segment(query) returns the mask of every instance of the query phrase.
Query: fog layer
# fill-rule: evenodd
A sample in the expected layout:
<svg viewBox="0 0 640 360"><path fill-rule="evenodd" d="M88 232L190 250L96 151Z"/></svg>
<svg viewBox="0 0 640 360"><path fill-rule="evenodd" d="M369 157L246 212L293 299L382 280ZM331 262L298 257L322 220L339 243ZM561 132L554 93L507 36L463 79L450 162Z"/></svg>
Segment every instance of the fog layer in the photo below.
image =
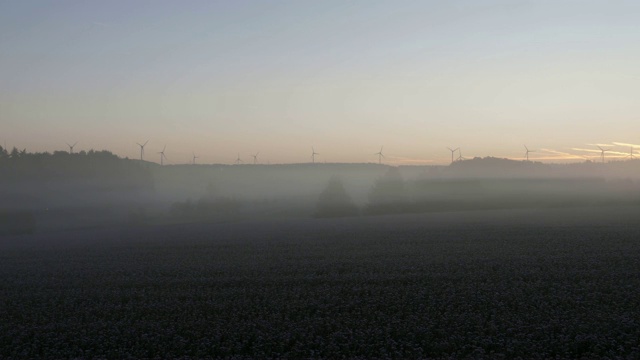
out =
<svg viewBox="0 0 640 360"><path fill-rule="evenodd" d="M64 152L31 154L24 151L3 151L0 160L0 214L3 233L14 233L121 224L136 225L183 222L211 222L262 218L371 216L383 214L527 208L576 207L611 205L636 205L640 203L640 160L605 163L588 162L577 164L551 165L534 162L489 158L459 161L447 166L407 166L395 167L377 164L208 165L163 165L120 158L106 151L71 154Z"/></svg>

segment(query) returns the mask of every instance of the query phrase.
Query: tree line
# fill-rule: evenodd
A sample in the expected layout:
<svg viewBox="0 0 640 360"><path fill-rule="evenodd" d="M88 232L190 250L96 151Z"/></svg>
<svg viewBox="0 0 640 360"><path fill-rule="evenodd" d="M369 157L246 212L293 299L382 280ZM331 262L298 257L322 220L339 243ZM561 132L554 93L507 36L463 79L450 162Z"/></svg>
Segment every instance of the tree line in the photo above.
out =
<svg viewBox="0 0 640 360"><path fill-rule="evenodd" d="M12 182L57 180L80 179L86 179L90 178L103 180L118 179L143 184L151 181L151 173L140 162L121 158L109 151L103 150L99 151L93 150L71 153L64 151L30 153L26 149L20 150L15 147L10 151L0 145L0 182Z"/></svg>

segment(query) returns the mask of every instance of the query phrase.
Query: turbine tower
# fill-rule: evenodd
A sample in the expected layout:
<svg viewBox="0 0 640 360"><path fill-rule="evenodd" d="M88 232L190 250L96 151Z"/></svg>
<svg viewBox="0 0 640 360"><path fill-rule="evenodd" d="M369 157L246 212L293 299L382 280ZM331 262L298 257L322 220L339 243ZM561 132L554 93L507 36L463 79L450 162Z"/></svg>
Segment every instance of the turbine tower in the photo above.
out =
<svg viewBox="0 0 640 360"><path fill-rule="evenodd" d="M148 140L143 144L137 143L140 147L140 158L141 162L143 160L144 152L144 148L148 142L150 140Z"/></svg>
<svg viewBox="0 0 640 360"><path fill-rule="evenodd" d="M378 155L379 160L379 164L381 164L381 159L385 157L383 153L382 154L383 147L382 145L380 151L374 154L374 155Z"/></svg>
<svg viewBox="0 0 640 360"><path fill-rule="evenodd" d="M598 145L597 146L601 151L601 155L602 163L604 164L605 161L604 160L605 153L606 151L610 151L612 149L604 149Z"/></svg>
<svg viewBox="0 0 640 360"><path fill-rule="evenodd" d="M193 158L192 163L194 166L196 163L196 159L200 157L198 156L196 156L194 152L193 154Z"/></svg>
<svg viewBox="0 0 640 360"><path fill-rule="evenodd" d="M259 152L258 152L254 155L250 155L252 156L254 160L253 163L254 165L257 164L257 159Z"/></svg>
<svg viewBox="0 0 640 360"><path fill-rule="evenodd" d="M311 154L312 159L312 163L315 163L315 155L320 155L320 154L315 152L314 147L312 147L312 156Z"/></svg>
<svg viewBox="0 0 640 360"><path fill-rule="evenodd" d="M159 155L160 153L161 165L160 163L161 167L163 165L163 161L166 160L165 152L166 148L166 144L161 152L158 152Z"/></svg>
<svg viewBox="0 0 640 360"><path fill-rule="evenodd" d="M74 148L77 144L77 142L76 142L72 145L68 143L67 144L70 150L69 151L70 154L73 154L73 150Z"/></svg>
<svg viewBox="0 0 640 360"><path fill-rule="evenodd" d="M459 149L459 147L455 149L452 149L448 147L447 148L451 153L451 163L454 163L455 159L454 161L454 155L455 151L458 151Z"/></svg>
<svg viewBox="0 0 640 360"><path fill-rule="evenodd" d="M526 150L525 157L526 157L526 161L529 161L529 153L532 152L536 152L536 150L529 150L527 146L525 144L524 146Z"/></svg>
<svg viewBox="0 0 640 360"><path fill-rule="evenodd" d="M242 162L242 161L239 155L239 152L236 160L235 162L237 166L238 165Z"/></svg>

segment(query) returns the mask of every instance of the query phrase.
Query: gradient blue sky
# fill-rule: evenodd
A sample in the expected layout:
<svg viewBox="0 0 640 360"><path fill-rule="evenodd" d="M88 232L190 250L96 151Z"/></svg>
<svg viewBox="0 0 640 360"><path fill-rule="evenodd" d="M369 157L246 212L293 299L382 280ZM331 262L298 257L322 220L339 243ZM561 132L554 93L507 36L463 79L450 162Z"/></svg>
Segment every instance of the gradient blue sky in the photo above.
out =
<svg viewBox="0 0 640 360"><path fill-rule="evenodd" d="M106 149L122 156L139 157L136 142L149 141L145 158L155 161L164 144L169 163L189 162L194 151L202 163L232 163L238 154L248 162L251 154L259 151L261 163L309 162L312 145L319 154L317 162L377 162L375 154L383 144L387 164L447 164L451 156L446 147L462 147L464 157L485 156L524 158L524 144L537 151L530 158L564 162L594 156L594 144L615 145L613 153L629 153L628 146L614 144L640 144L640 1L186 1L0 1L0 141L32 151L66 150L65 142L79 142L75 150Z"/></svg>

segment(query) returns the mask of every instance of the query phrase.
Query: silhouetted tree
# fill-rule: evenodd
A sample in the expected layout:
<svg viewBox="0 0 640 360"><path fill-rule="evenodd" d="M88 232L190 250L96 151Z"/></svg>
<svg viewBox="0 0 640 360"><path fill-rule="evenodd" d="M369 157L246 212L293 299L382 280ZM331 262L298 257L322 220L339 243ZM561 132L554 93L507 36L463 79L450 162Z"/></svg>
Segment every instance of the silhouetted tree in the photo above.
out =
<svg viewBox="0 0 640 360"><path fill-rule="evenodd" d="M214 199L219 196L219 192L218 188L216 184L212 179L207 185L205 190L206 192L206 198L210 199Z"/></svg>
<svg viewBox="0 0 640 360"><path fill-rule="evenodd" d="M330 217L353 216L358 215L359 211L357 207L353 202L347 193L341 180L335 177L330 179L327 186L319 196L316 208L315 216L320 217Z"/></svg>
<svg viewBox="0 0 640 360"><path fill-rule="evenodd" d="M391 167L384 176L378 179L375 183L369 195L368 212L377 213L402 212L406 206L405 185L404 181L397 167Z"/></svg>

